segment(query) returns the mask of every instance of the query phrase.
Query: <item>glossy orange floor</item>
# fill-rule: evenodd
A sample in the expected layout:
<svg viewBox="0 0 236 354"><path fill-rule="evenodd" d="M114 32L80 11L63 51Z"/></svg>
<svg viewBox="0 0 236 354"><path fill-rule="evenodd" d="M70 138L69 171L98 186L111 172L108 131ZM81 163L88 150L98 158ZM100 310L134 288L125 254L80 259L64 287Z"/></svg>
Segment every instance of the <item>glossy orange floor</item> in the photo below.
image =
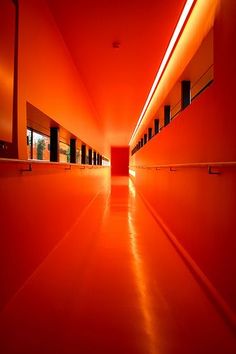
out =
<svg viewBox="0 0 236 354"><path fill-rule="evenodd" d="M103 192L97 196L67 233L65 237L6 306L1 316L1 336L0 353L5 354L101 354L227 354L236 352L236 345L234 337L161 229L152 217L130 181L126 178L112 178L111 193Z"/></svg>

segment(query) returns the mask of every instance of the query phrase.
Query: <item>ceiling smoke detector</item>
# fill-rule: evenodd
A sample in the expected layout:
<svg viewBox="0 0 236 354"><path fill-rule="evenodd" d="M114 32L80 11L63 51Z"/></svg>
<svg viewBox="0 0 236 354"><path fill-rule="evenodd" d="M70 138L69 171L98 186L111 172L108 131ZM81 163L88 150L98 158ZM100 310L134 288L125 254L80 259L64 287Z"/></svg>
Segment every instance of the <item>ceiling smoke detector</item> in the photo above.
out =
<svg viewBox="0 0 236 354"><path fill-rule="evenodd" d="M112 47L116 49L119 49L121 44L120 41L117 40L112 43Z"/></svg>

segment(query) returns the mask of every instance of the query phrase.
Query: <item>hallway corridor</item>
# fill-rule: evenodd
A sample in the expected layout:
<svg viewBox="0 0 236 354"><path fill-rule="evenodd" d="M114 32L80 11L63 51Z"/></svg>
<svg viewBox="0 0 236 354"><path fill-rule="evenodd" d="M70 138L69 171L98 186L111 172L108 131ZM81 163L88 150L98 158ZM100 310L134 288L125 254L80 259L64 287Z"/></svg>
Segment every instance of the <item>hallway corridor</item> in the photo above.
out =
<svg viewBox="0 0 236 354"><path fill-rule="evenodd" d="M112 177L110 191L104 190L95 197L68 231L66 235L5 307L1 315L1 336L0 353L5 354L167 354L235 354L236 344L233 335L214 307L160 227L153 218L130 180L125 177Z"/></svg>

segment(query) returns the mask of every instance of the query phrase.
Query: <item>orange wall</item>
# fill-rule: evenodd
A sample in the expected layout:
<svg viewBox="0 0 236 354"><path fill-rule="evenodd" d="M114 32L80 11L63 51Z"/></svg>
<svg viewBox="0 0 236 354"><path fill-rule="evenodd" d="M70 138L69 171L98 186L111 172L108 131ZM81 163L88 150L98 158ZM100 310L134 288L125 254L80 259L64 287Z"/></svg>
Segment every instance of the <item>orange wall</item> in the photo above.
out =
<svg viewBox="0 0 236 354"><path fill-rule="evenodd" d="M129 147L111 147L111 174L114 176L128 176L129 155Z"/></svg>
<svg viewBox="0 0 236 354"><path fill-rule="evenodd" d="M1 54L0 61L1 72L0 79L0 117L1 115L0 124L0 140L12 142L12 128L13 106L13 102L14 68L14 48L15 42L14 38L15 30L15 7L12 1L6 0L2 0L0 6L0 50Z"/></svg>
<svg viewBox="0 0 236 354"><path fill-rule="evenodd" d="M27 168L29 164L21 164L13 162L0 162L0 193L1 197L0 210L1 249L0 254L0 269L5 271L0 272L0 282L1 286L0 299L0 309L23 284L26 280L49 253L66 234L78 219L84 209L96 194L108 185L107 178L109 178L110 170L104 167L89 169L81 169L72 166L72 170L65 171L66 165L33 164L33 171L21 173L20 169ZM81 237L83 237L83 229L81 229ZM91 215L91 220L95 216Z"/></svg>
<svg viewBox="0 0 236 354"><path fill-rule="evenodd" d="M221 175L209 175L206 169L177 169L176 173L168 170L157 171L136 169L135 183L140 191L150 203L161 217L232 309L236 309L236 298L235 271L236 267L235 254L235 243L236 226L235 221L236 199L236 168L224 168ZM233 45L236 34L235 20L236 10L236 2L232 0L221 1L214 28L214 62L215 66L214 83L174 120L138 152L131 159L130 165L147 165L196 162L229 161L236 161L236 147L235 138L236 134L235 105L233 95L235 91L236 73L235 67L236 57L236 49Z"/></svg>
<svg viewBox="0 0 236 354"><path fill-rule="evenodd" d="M26 137L26 102L28 101L45 113L64 127L101 153L104 153L104 144L98 120L88 95L61 35L49 10L44 0L19 0L19 53L18 112L19 116L18 121L18 136L19 158L27 158Z"/></svg>

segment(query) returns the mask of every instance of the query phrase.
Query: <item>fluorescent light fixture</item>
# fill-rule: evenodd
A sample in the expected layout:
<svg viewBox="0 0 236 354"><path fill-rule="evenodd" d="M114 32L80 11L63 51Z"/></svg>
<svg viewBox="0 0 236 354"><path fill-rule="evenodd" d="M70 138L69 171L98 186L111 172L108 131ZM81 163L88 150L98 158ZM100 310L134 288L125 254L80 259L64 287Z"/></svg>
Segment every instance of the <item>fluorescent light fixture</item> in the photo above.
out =
<svg viewBox="0 0 236 354"><path fill-rule="evenodd" d="M134 177L136 176L136 172L133 170L129 169L129 174Z"/></svg>
<svg viewBox="0 0 236 354"><path fill-rule="evenodd" d="M146 111L149 105L156 88L160 80L166 65L169 59L173 49L178 39L180 33L183 27L192 7L195 0L187 0L181 15L178 22L167 49L156 76L148 96L140 116L129 143L129 145L131 145L132 141L135 136L142 121Z"/></svg>

